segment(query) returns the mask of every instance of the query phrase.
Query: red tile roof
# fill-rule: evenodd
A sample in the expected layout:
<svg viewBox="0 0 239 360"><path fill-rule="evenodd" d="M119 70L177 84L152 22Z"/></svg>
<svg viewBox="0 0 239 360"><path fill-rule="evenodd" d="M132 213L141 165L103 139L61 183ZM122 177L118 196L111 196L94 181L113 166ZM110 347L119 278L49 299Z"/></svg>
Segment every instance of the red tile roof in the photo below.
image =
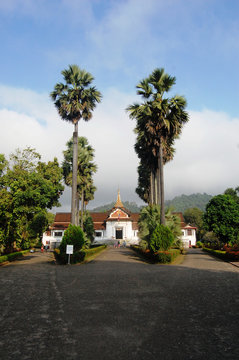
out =
<svg viewBox="0 0 239 360"><path fill-rule="evenodd" d="M107 212L91 212L90 214L92 218L94 225L94 229L97 230L104 230L106 227L106 222L109 221L116 221L116 220L120 222L124 221L128 221L132 222L132 229L134 230L138 230L138 227L139 213L132 213L126 209L124 208L120 208L120 210L125 211L129 217L128 218L124 217L118 219L114 217L111 218L109 217L112 212L116 210L116 208L114 208ZM51 228L52 229L66 229L70 223L71 221L71 213L56 213L55 220ZM179 213L174 213L172 214L178 215L181 221L181 228L185 228L186 224L184 223L184 219L182 213L178 212ZM193 229L196 227L189 227Z"/></svg>

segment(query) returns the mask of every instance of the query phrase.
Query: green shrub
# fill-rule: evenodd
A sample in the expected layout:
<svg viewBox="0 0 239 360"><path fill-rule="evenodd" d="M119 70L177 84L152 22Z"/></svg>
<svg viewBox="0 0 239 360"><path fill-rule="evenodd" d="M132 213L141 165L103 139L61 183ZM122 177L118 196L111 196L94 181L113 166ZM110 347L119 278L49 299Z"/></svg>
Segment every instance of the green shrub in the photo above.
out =
<svg viewBox="0 0 239 360"><path fill-rule="evenodd" d="M180 249L170 249L167 251L158 251L155 253L153 253L146 249L147 250L143 250L140 246L135 245L131 245L131 248L135 251L141 255L146 259L150 260L151 262L162 263L170 263L179 255L181 254Z"/></svg>
<svg viewBox="0 0 239 360"><path fill-rule="evenodd" d="M196 245L198 248L202 248L203 247L203 243L201 241L197 241Z"/></svg>
<svg viewBox="0 0 239 360"><path fill-rule="evenodd" d="M77 226L70 224L66 230L64 234L63 238L59 247L61 255L62 254L66 254L66 245L73 245L73 249L74 253L78 252L83 246L85 243L85 236L80 226Z"/></svg>
<svg viewBox="0 0 239 360"><path fill-rule="evenodd" d="M167 226L161 225L157 225L157 226L153 232L153 233L149 241L149 248L151 252L155 253L159 250L168 250L173 243L174 241L174 237L171 231Z"/></svg>
<svg viewBox="0 0 239 360"><path fill-rule="evenodd" d="M170 263L180 254L180 250L178 249L171 249L167 251L158 251L158 252L154 254L155 261L161 263Z"/></svg>
<svg viewBox="0 0 239 360"><path fill-rule="evenodd" d="M210 254L215 256L221 259L226 260L227 260L227 256L226 251L217 250L209 248L203 248L204 251L210 253Z"/></svg>
<svg viewBox="0 0 239 360"><path fill-rule="evenodd" d="M102 245L100 246L87 249L84 250L85 255L84 258L85 259L86 259L91 256L100 252L106 248L106 245Z"/></svg>
<svg viewBox="0 0 239 360"><path fill-rule="evenodd" d="M78 251L71 254L70 259L70 263L73 264L77 263L82 262L88 258L89 257L100 252L107 247L105 246L107 245L99 245L101 246L97 246L87 249L82 249ZM55 257L57 261L61 264L67 264L68 262L68 256L66 253L62 253L61 254L60 249L55 249L54 252Z"/></svg>
<svg viewBox="0 0 239 360"><path fill-rule="evenodd" d="M29 250L23 250L25 251L20 251L11 253L3 256L0 256L0 263L2 263L6 261L13 261L17 259L18 258L20 258L25 254L29 252Z"/></svg>
<svg viewBox="0 0 239 360"><path fill-rule="evenodd" d="M2 263L8 261L8 256L6 255L2 255L4 256L0 256L0 263Z"/></svg>

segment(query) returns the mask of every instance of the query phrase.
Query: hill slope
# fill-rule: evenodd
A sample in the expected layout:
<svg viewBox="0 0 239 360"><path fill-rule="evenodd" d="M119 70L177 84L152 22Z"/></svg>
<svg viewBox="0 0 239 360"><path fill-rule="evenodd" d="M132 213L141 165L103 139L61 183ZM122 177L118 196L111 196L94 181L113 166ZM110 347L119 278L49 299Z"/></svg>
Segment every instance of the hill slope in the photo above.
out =
<svg viewBox="0 0 239 360"><path fill-rule="evenodd" d="M185 210L189 208L196 207L204 211L207 204L213 196L205 193L202 194L198 193L197 194L185 195L184 194L176 197L171 200L167 200L165 203L166 208L167 207L173 207L174 211L180 212L184 212ZM124 207L134 213L138 213L142 207L138 205L134 202L123 201ZM110 210L114 207L115 202L111 202L113 203L103 205L95 208L90 211L95 212L106 212Z"/></svg>
<svg viewBox="0 0 239 360"><path fill-rule="evenodd" d="M173 207L175 211L182 212L189 208L196 207L202 210L203 211L205 211L205 207L212 197L212 195L209 195L205 193L202 194L198 193L197 194L185 195L183 194L165 202L165 206L168 207Z"/></svg>

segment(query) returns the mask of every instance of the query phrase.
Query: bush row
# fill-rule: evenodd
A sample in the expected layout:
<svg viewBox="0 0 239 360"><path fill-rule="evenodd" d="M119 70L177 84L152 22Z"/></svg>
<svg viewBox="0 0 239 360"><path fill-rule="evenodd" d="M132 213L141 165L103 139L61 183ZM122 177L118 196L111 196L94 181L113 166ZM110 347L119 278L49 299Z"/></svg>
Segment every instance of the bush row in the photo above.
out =
<svg viewBox="0 0 239 360"><path fill-rule="evenodd" d="M212 249L204 247L203 246L203 251L210 253L210 254L215 256L221 259L226 260L226 251Z"/></svg>
<svg viewBox="0 0 239 360"><path fill-rule="evenodd" d="M154 253L149 251L150 250L143 250L140 246L134 245L132 245L131 248L135 251L141 255L145 258L153 262L167 264L165 263L170 263L181 253L180 249L170 249L166 251L158 251Z"/></svg>
<svg viewBox="0 0 239 360"><path fill-rule="evenodd" d="M239 251L235 251L231 249L223 250L217 250L204 247L203 250L223 260L228 261L239 261Z"/></svg>
<svg viewBox="0 0 239 360"><path fill-rule="evenodd" d="M86 249L82 249L74 253L70 256L70 262L71 264L75 264L81 262L82 262L87 259L87 258L96 254L100 252L107 247L105 246L107 245L102 245L97 247ZM54 252L55 257L58 263L63 264L67 264L68 262L68 254L62 253L61 254L59 249L55 249Z"/></svg>
<svg viewBox="0 0 239 360"><path fill-rule="evenodd" d="M29 252L29 250L22 250L24 251L20 251L12 253L6 255L0 256L0 263L2 263L8 261L12 261L16 260L16 259L21 257L25 254Z"/></svg>

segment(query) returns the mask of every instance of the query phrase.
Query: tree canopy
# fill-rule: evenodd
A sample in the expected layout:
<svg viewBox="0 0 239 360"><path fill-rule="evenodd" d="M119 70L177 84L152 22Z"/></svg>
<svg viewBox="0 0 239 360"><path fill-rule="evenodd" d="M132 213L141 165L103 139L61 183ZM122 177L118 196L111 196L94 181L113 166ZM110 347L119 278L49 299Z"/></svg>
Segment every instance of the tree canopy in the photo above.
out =
<svg viewBox="0 0 239 360"><path fill-rule="evenodd" d="M204 217L204 223L205 227L208 231L212 231L223 243L229 243L233 244L239 242L239 203L230 195L223 194L225 195L218 195L212 198L206 207L206 211Z"/></svg>
<svg viewBox="0 0 239 360"><path fill-rule="evenodd" d="M176 82L176 78L169 75L165 72L163 68L157 68L148 77L144 79L136 86L138 95L142 96L143 100L142 104L136 103L128 106L127 110L131 118L136 120L135 132L137 136L135 147L136 152L140 160L139 170L139 178L138 187L136 191L142 199L150 204L160 204L161 212L160 223L165 224L164 203L164 187L163 164L172 159L175 151L173 147L174 141L180 134L183 126L188 120L188 113L185 111L186 103L185 97L177 95L171 98L165 96Z"/></svg>
<svg viewBox="0 0 239 360"><path fill-rule="evenodd" d="M73 141L73 151L72 174L72 190L71 213L71 220L72 224L78 224L77 201L78 203L77 186L78 139L78 123L80 119L87 121L92 118L92 113L97 103L101 101L102 94L93 86L91 86L94 79L90 73L82 69L80 69L78 65L69 65L69 68L62 71L62 74L64 79L64 83L57 83L50 95L57 109L59 114L63 120L68 121L74 124Z"/></svg>
<svg viewBox="0 0 239 360"><path fill-rule="evenodd" d="M36 234L35 230L40 218L37 219L37 215L46 216L46 210L50 209L54 206L59 206L59 199L64 189L62 182L62 171L56 158L52 161L45 163L40 161L41 157L34 149L28 147L23 150L17 149L16 152L10 155L10 162L6 162L0 177L0 242L3 250L8 251L12 250L13 246L20 247L27 247L30 243L32 233ZM47 220L42 222L47 226Z"/></svg>
<svg viewBox="0 0 239 360"><path fill-rule="evenodd" d="M84 137L78 137L78 152L77 175L77 216L79 222L79 201L81 201L81 214L83 215L85 208L86 203L94 198L94 193L96 190L93 180L93 176L97 170L97 165L93 162L94 158L94 149L89 145L88 140ZM71 139L66 143L67 149L63 151L64 159L62 165L63 170L63 174L66 185L72 186L73 156L73 139ZM81 215L81 225L83 228L83 218Z"/></svg>

